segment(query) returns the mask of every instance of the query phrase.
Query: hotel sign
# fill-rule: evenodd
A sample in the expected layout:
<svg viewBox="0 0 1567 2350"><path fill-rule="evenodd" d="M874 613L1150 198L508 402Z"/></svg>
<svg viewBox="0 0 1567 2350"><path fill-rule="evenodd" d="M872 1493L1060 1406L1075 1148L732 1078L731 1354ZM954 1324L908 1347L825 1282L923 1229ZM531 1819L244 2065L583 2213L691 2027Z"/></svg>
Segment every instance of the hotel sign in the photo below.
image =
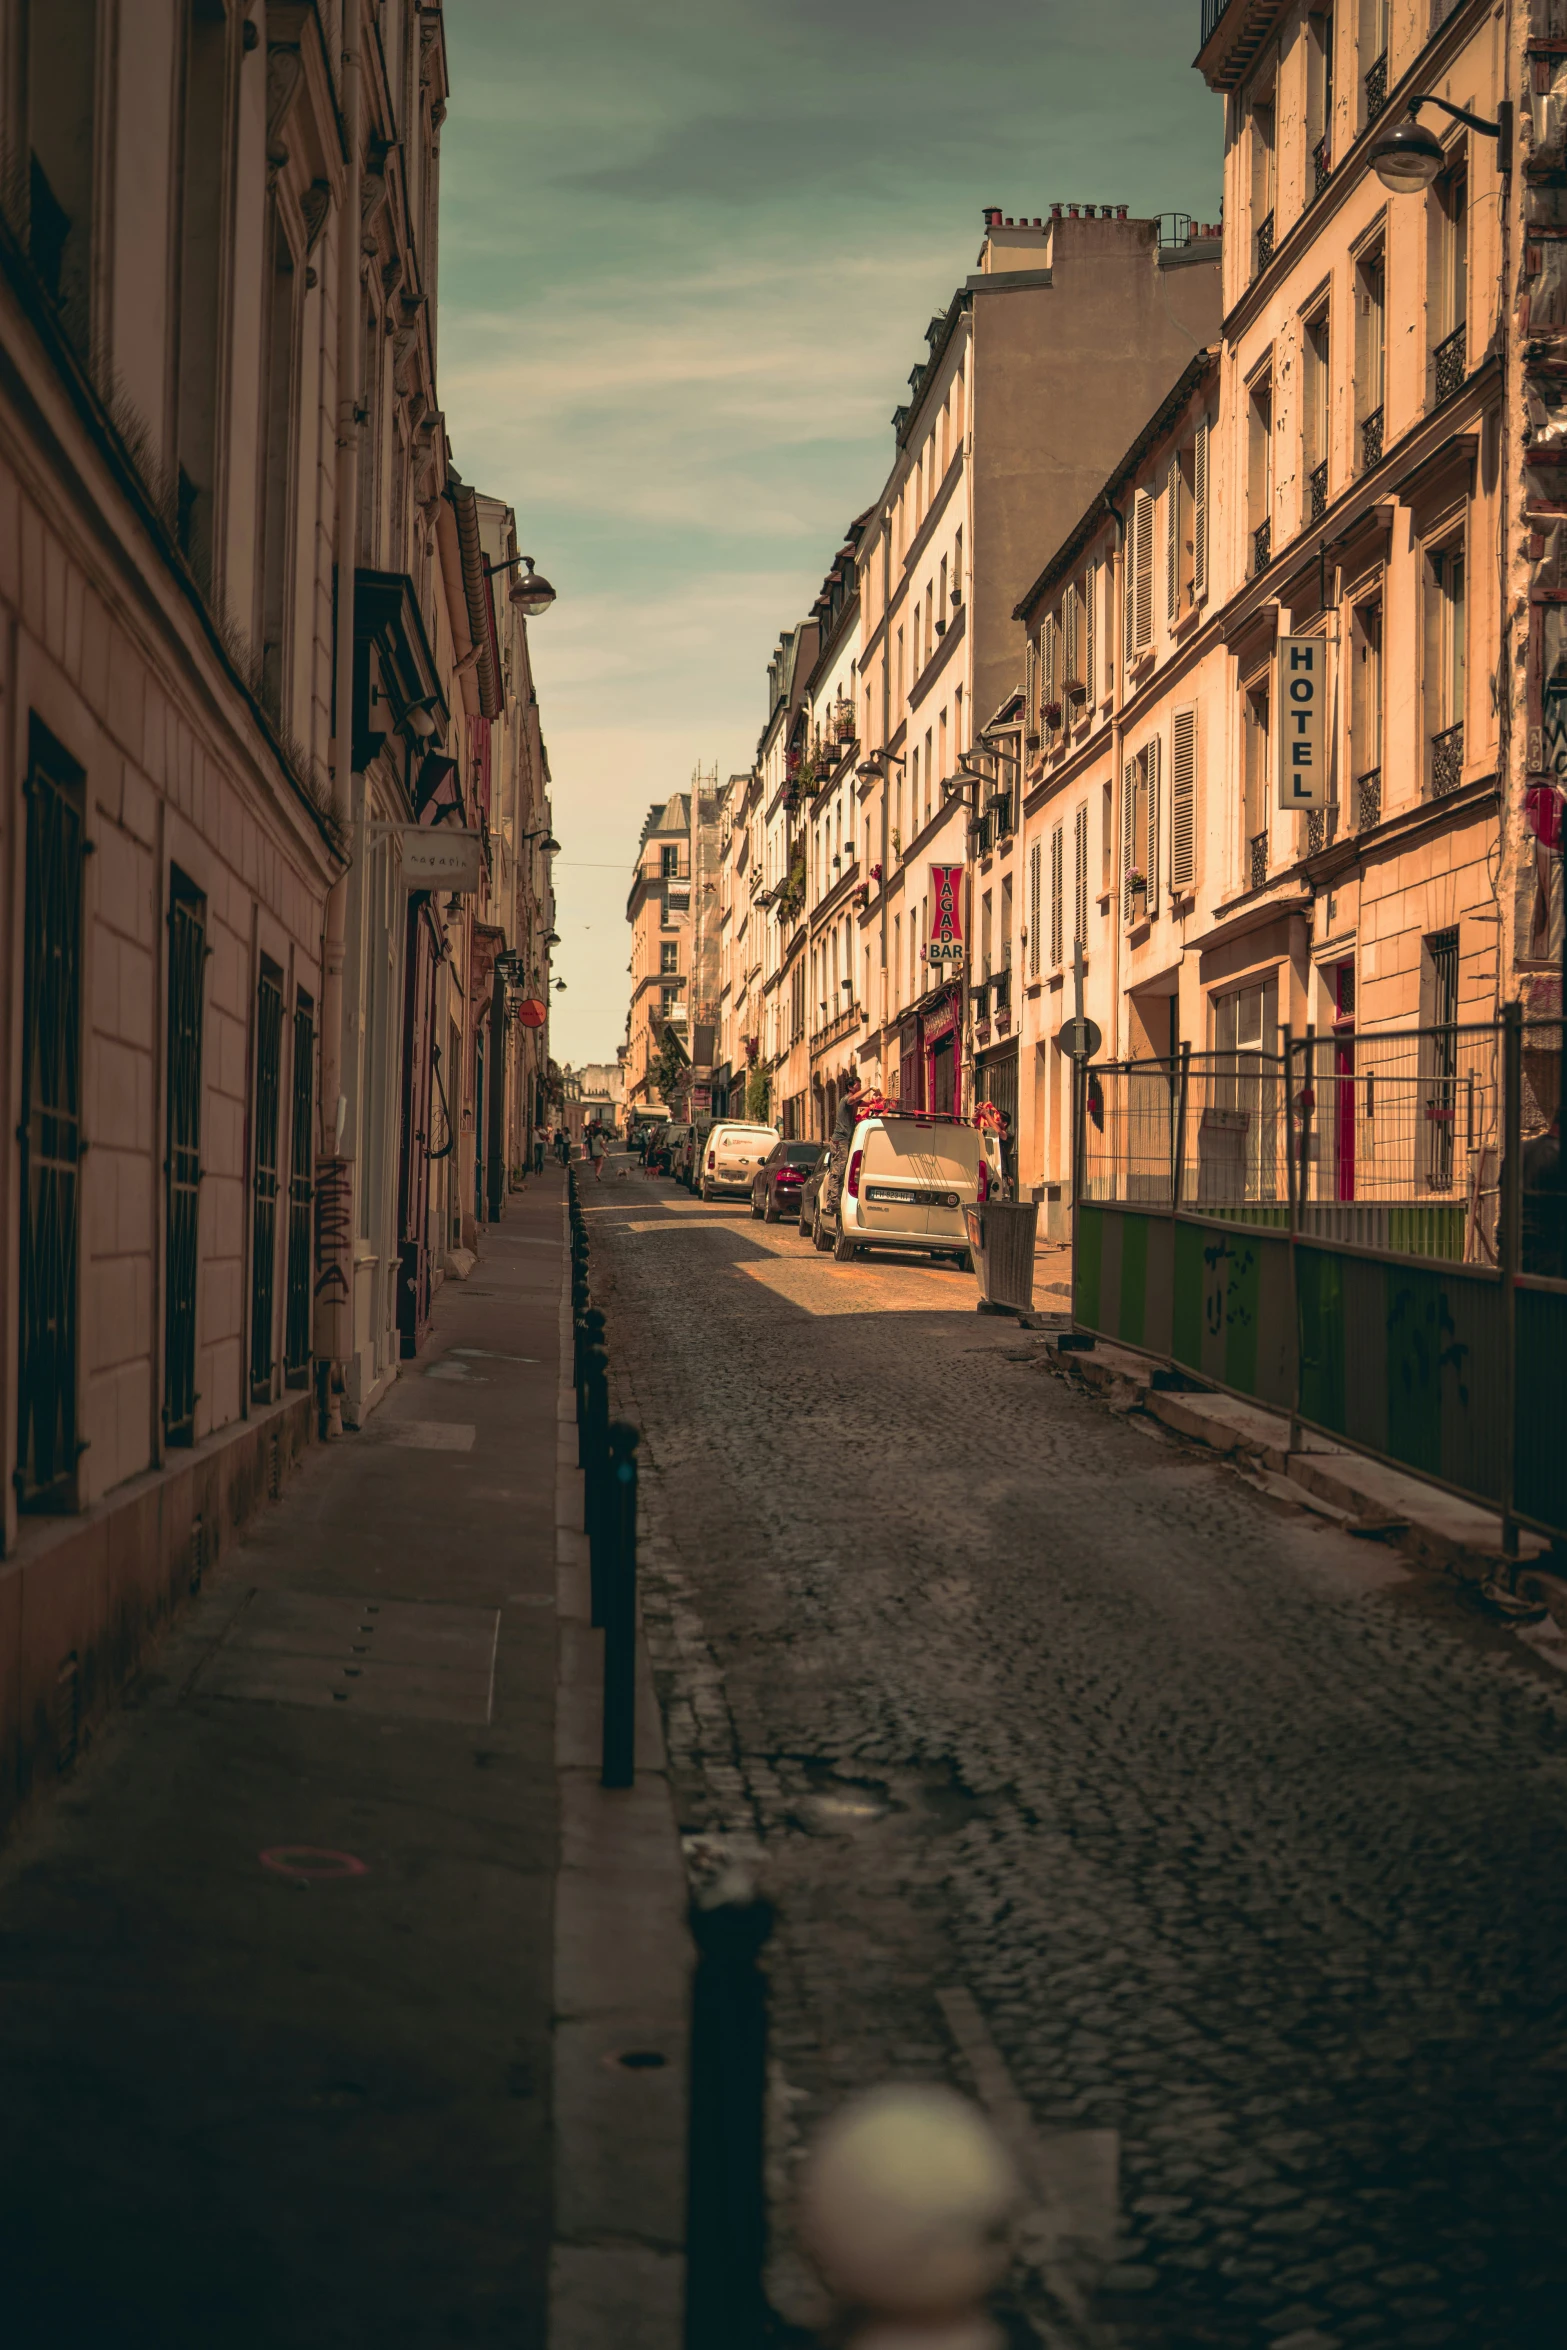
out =
<svg viewBox="0 0 1567 2350"><path fill-rule="evenodd" d="M1280 637L1277 646L1277 806L1284 811L1320 809L1331 804L1328 752L1328 656L1325 640L1317 635Z"/></svg>

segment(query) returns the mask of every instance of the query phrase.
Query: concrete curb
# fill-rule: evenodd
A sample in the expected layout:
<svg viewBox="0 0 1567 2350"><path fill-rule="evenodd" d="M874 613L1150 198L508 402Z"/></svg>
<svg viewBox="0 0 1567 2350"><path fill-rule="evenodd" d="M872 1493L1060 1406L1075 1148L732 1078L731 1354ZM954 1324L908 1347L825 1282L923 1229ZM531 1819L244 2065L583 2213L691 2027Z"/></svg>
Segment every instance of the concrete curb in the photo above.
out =
<svg viewBox="0 0 1567 2350"><path fill-rule="evenodd" d="M1504 1564L1499 1516L1406 1473L1308 1434L1309 1450L1290 1454L1288 1419L1240 1399L1190 1387L1168 1389L1152 1384L1161 1366L1133 1351L1099 1339L1092 1350L1060 1356L1092 1386L1107 1394L1117 1390L1176 1434L1295 1488L1289 1497L1339 1519L1355 1532L1378 1533L1418 1565L1477 1585L1490 1581ZM1550 1550L1542 1538L1524 1531L1517 1564L1526 1567Z"/></svg>
<svg viewBox="0 0 1567 2350"><path fill-rule="evenodd" d="M555 1759L560 1808L559 1859L555 1883L553 2028L554 2230L550 2271L549 2350L677 2350L683 2333L687 2066L692 1953L686 1922L686 1877L645 1638L638 1638L637 1782L632 1789L609 1791L598 1784L603 1636L591 1628L587 1545L581 1530L583 1479L576 1463L568 1229L561 1304L556 1486L557 1664Z"/></svg>

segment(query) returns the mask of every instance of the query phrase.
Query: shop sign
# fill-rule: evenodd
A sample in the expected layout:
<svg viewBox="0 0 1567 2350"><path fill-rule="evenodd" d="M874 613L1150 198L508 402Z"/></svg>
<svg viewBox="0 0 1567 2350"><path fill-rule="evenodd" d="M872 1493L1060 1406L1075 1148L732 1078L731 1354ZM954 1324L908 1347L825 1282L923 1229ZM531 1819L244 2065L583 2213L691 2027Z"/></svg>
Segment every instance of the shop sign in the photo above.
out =
<svg viewBox="0 0 1567 2350"><path fill-rule="evenodd" d="M959 1000L956 993L950 993L945 999L923 1015L923 1028L924 1041L927 1047L958 1026Z"/></svg>
<svg viewBox="0 0 1567 2350"><path fill-rule="evenodd" d="M930 868L932 888L932 908L930 930L929 957L931 961L960 958L962 945L961 894L964 869L962 865L932 864Z"/></svg>
<svg viewBox="0 0 1567 2350"><path fill-rule="evenodd" d="M478 892L481 878L481 842L479 832L444 826L407 825L399 827L404 888L439 890L468 894Z"/></svg>
<svg viewBox="0 0 1567 2350"><path fill-rule="evenodd" d="M1283 810L1325 808L1331 803L1327 755L1328 682L1326 641L1316 636L1280 637L1277 648L1278 766L1277 806Z"/></svg>

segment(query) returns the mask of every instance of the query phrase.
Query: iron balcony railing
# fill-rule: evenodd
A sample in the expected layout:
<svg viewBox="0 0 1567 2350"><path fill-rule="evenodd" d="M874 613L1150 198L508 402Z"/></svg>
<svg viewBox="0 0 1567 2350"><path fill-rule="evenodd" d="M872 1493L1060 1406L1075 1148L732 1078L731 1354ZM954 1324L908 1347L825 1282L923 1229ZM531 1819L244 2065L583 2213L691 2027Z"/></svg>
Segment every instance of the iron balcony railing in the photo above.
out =
<svg viewBox="0 0 1567 2350"><path fill-rule="evenodd" d="M1253 575L1259 575L1268 569L1271 561L1271 520L1266 520L1255 528L1252 535Z"/></svg>
<svg viewBox="0 0 1567 2350"><path fill-rule="evenodd" d="M1219 23L1229 4L1229 0L1202 0L1201 17L1201 45L1205 45Z"/></svg>
<svg viewBox="0 0 1567 2350"><path fill-rule="evenodd" d="M1274 251L1275 213L1270 210L1257 227L1254 238L1254 269L1260 273L1272 259Z"/></svg>
<svg viewBox="0 0 1567 2350"><path fill-rule="evenodd" d="M1266 885L1268 870L1269 833L1265 830L1251 837L1247 843L1248 885L1251 890L1259 890Z"/></svg>
<svg viewBox="0 0 1567 2350"><path fill-rule="evenodd" d="M1467 366L1467 324L1466 320L1434 348L1433 357L1435 399L1439 404L1453 394L1463 382Z"/></svg>
<svg viewBox="0 0 1567 2350"><path fill-rule="evenodd" d="M1461 721L1431 736L1431 797L1437 798L1445 797L1458 789L1461 782L1464 759L1464 727Z"/></svg>
<svg viewBox="0 0 1567 2350"><path fill-rule="evenodd" d="M1337 827L1337 810L1336 805L1307 811L1307 855L1314 855L1324 849L1335 836Z"/></svg>
<svg viewBox="0 0 1567 2350"><path fill-rule="evenodd" d="M1388 56L1385 50L1368 68L1363 78L1367 125L1373 122L1386 107L1388 95Z"/></svg>
<svg viewBox="0 0 1567 2350"><path fill-rule="evenodd" d="M1381 821L1382 791L1380 768L1364 772L1355 782L1357 830L1367 830L1374 828Z"/></svg>
<svg viewBox="0 0 1567 2350"><path fill-rule="evenodd" d="M1314 522L1325 513L1328 502L1328 461L1325 459L1313 469L1308 478L1309 504L1309 519Z"/></svg>
<svg viewBox="0 0 1567 2350"><path fill-rule="evenodd" d="M1380 405L1363 418L1360 426L1362 466L1363 470L1369 470L1380 462L1383 454L1384 410Z"/></svg>
<svg viewBox="0 0 1567 2350"><path fill-rule="evenodd" d="M1313 173L1313 194L1318 195L1323 191L1331 175L1330 138L1326 132L1316 143L1312 150L1311 158Z"/></svg>

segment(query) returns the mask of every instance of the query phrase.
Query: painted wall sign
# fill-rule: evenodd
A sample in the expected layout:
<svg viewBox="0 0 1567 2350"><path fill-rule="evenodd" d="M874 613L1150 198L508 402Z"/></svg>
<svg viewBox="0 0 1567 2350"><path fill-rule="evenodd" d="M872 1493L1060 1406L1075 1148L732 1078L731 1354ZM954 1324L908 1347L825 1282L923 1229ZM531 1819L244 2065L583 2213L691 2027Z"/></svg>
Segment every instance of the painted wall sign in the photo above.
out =
<svg viewBox="0 0 1567 2350"><path fill-rule="evenodd" d="M1324 808L1330 804L1328 748L1328 658L1325 640L1316 636L1286 636L1277 641L1277 711L1278 775L1277 806L1282 810Z"/></svg>
<svg viewBox="0 0 1567 2350"><path fill-rule="evenodd" d="M947 954L960 954L962 938L961 892L964 869L962 865L946 865L932 864L930 868L932 888L929 959L935 961Z"/></svg>
<svg viewBox="0 0 1567 2350"><path fill-rule="evenodd" d="M433 827L410 825L400 827L403 881L407 889L439 889L465 894L478 891L481 877L481 848L479 832L444 826Z"/></svg>

